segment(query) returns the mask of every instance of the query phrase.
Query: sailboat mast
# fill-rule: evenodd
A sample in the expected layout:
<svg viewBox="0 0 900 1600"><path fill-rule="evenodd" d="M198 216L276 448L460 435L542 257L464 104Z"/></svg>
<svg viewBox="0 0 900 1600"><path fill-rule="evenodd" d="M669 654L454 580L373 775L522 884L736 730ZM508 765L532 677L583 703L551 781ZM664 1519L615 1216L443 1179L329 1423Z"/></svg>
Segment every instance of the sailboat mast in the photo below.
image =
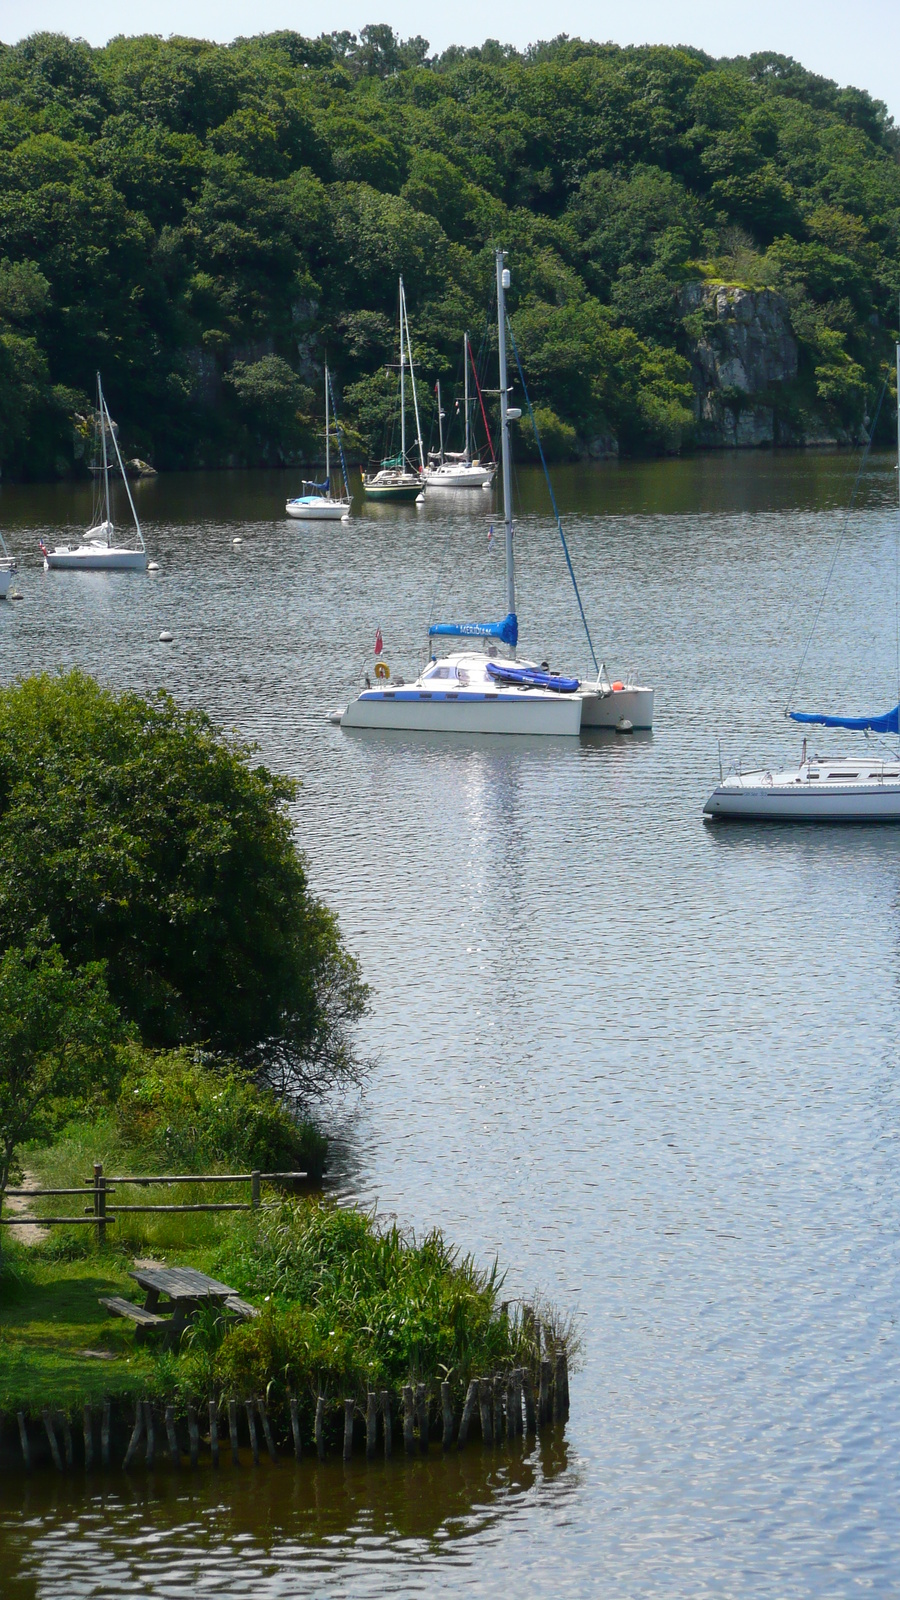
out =
<svg viewBox="0 0 900 1600"><path fill-rule="evenodd" d="M897 423L898 451L898 500L900 500L900 342L898 342L895 348L897 380L898 384Z"/></svg>
<svg viewBox="0 0 900 1600"><path fill-rule="evenodd" d="M97 377L98 399L98 408L100 420L102 459L102 466L104 482L105 510L105 520L107 527L107 544L110 545L110 526L111 522L109 480L109 472L106 435L107 416L99 371Z"/></svg>
<svg viewBox="0 0 900 1600"><path fill-rule="evenodd" d="M425 474L425 461L418 404L408 316L404 290L403 295L403 304L407 351L413 400L417 443L421 475Z"/></svg>
<svg viewBox="0 0 900 1600"><path fill-rule="evenodd" d="M441 398L440 380L437 380L436 387L438 411L439 439L439 453L441 465L443 464L444 456L443 427L442 428L443 416Z"/></svg>
<svg viewBox="0 0 900 1600"><path fill-rule="evenodd" d="M326 464L326 478L328 482L328 492L330 495L330 447L329 404L329 377L327 363L325 369L325 442Z"/></svg>
<svg viewBox="0 0 900 1600"><path fill-rule="evenodd" d="M400 384L401 414L401 455L403 459L402 471L406 469L406 425L405 402L405 358L403 334L404 328L404 291L402 275L399 281L400 309L400 320L399 324L400 336Z"/></svg>
<svg viewBox="0 0 900 1600"><path fill-rule="evenodd" d="M509 433L505 293L510 283L510 273L504 266L504 252L498 248L496 252L496 267L498 306L499 381L500 391L501 462L505 532L507 591L507 611L513 616L516 610L515 572L513 538L510 443Z"/></svg>
<svg viewBox="0 0 900 1600"><path fill-rule="evenodd" d="M468 372L468 334L465 332L463 344L464 376L464 405L465 427L465 460L466 466L470 464L469 401Z"/></svg>

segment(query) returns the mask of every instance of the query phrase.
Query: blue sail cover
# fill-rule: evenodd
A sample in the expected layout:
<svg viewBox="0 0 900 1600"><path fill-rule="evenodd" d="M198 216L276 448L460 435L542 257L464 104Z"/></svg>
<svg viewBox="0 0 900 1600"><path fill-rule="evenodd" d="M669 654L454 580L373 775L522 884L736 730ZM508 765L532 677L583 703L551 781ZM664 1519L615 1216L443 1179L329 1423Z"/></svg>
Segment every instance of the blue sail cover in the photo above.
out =
<svg viewBox="0 0 900 1600"><path fill-rule="evenodd" d="M500 662L488 661L487 672L489 676L499 681L523 687L534 687L547 689L560 693L575 693L579 687L579 679L542 671L537 668L519 665L511 662Z"/></svg>
<svg viewBox="0 0 900 1600"><path fill-rule="evenodd" d="M791 719L800 723L815 724L831 727L862 731L869 730L878 733L900 733L900 703L892 710L880 716L862 717L840 717L814 713L789 712Z"/></svg>
<svg viewBox="0 0 900 1600"><path fill-rule="evenodd" d="M501 622L483 623L450 623L434 624L429 627L429 637L440 636L488 638L497 639L511 648L515 648L518 640L518 627L516 614L510 613Z"/></svg>
<svg viewBox="0 0 900 1600"><path fill-rule="evenodd" d="M327 478L324 482L318 482L310 480L303 480L304 486L312 489L325 490L330 489L330 482Z"/></svg>

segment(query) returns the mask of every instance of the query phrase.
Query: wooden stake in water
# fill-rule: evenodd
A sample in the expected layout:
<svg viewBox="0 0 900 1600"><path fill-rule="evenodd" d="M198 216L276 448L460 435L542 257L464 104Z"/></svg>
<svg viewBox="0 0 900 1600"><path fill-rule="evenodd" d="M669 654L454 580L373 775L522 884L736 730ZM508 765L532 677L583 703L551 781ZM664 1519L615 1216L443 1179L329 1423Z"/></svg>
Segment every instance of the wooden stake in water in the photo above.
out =
<svg viewBox="0 0 900 1600"><path fill-rule="evenodd" d="M92 1409L90 1404L84 1404L83 1409L83 1430L85 1466L88 1471L92 1467L94 1451L93 1444L93 1428Z"/></svg>
<svg viewBox="0 0 900 1600"><path fill-rule="evenodd" d="M525 1421L526 1433L530 1436L535 1435L537 1430L537 1422L533 1378L530 1370L525 1368L523 1374L523 1386L525 1405Z"/></svg>
<svg viewBox="0 0 900 1600"><path fill-rule="evenodd" d="M317 1400L315 1419L315 1439L318 1457L321 1461L325 1459L324 1425L325 1405L324 1397L320 1395Z"/></svg>
<svg viewBox="0 0 900 1600"><path fill-rule="evenodd" d="M450 1383L444 1380L441 1385L442 1419L442 1447L445 1451L451 1448L453 1440L454 1421Z"/></svg>
<svg viewBox="0 0 900 1600"><path fill-rule="evenodd" d="M479 1384L477 1379L471 1379L468 1386L457 1438L457 1444L460 1449L466 1444L471 1424L478 1402Z"/></svg>
<svg viewBox="0 0 900 1600"><path fill-rule="evenodd" d="M290 1395L290 1410L292 1434L293 1438L295 1459L299 1462L302 1458L302 1447L298 1401L296 1396Z"/></svg>
<svg viewBox="0 0 900 1600"><path fill-rule="evenodd" d="M232 1464L237 1467L240 1463L239 1456L239 1444L237 1414L237 1400L231 1399L228 1403L229 1430L232 1460Z"/></svg>
<svg viewBox="0 0 900 1600"><path fill-rule="evenodd" d="M367 1394L366 1417L366 1457L368 1461L374 1459L376 1453L377 1439L377 1403L375 1391L368 1390Z"/></svg>
<svg viewBox="0 0 900 1600"><path fill-rule="evenodd" d="M253 1464L259 1466L259 1449L255 1413L255 1406L253 1398L246 1398L244 1404L247 1417Z"/></svg>
<svg viewBox="0 0 900 1600"><path fill-rule="evenodd" d="M48 1440L54 1465L62 1473L63 1465L49 1407L43 1407L42 1414L45 1432Z"/></svg>
<svg viewBox="0 0 900 1600"><path fill-rule="evenodd" d="M211 1399L208 1403L209 1433L212 1466L217 1469L219 1465L218 1411L218 1404Z"/></svg>
<svg viewBox="0 0 900 1600"><path fill-rule="evenodd" d="M516 1425L515 1409L516 1403L516 1391L514 1374L511 1372L507 1375L505 1392L506 1408L506 1418L507 1440L512 1443L516 1438L518 1431Z"/></svg>
<svg viewBox="0 0 900 1600"><path fill-rule="evenodd" d="M492 1385L493 1405L493 1444L498 1447L503 1441L503 1395L504 1381L501 1375L495 1374Z"/></svg>
<svg viewBox="0 0 900 1600"><path fill-rule="evenodd" d="M137 1401L136 1407L135 1423L123 1463L123 1469L127 1469L136 1453L142 1436L144 1423L142 1401Z"/></svg>
<svg viewBox="0 0 900 1600"><path fill-rule="evenodd" d="M554 1397L554 1422L558 1423L566 1420L565 1386L566 1368L566 1360L564 1351L559 1350L556 1357L555 1368Z"/></svg>
<svg viewBox="0 0 900 1600"><path fill-rule="evenodd" d="M194 1468L198 1467L199 1457L199 1431L196 1410L192 1403L187 1404L187 1414L190 1464Z"/></svg>
<svg viewBox="0 0 900 1600"><path fill-rule="evenodd" d="M264 1399L260 1397L256 1397L256 1408L262 1427L268 1453L271 1461L277 1463L277 1453Z"/></svg>
<svg viewBox="0 0 900 1600"><path fill-rule="evenodd" d="M407 1455L415 1454L415 1441L414 1432L415 1410L413 1389L410 1384L403 1387L402 1393L404 1416L403 1421L404 1443Z"/></svg>
<svg viewBox="0 0 900 1600"><path fill-rule="evenodd" d="M151 1403L147 1401L143 1401L146 1438L146 1449L145 1460L148 1467L154 1465L155 1449L155 1442L154 1421Z"/></svg>
<svg viewBox="0 0 900 1600"><path fill-rule="evenodd" d="M479 1380L479 1404L483 1445L491 1446L493 1442L493 1434L491 1416L491 1387L489 1379L485 1378Z"/></svg>
<svg viewBox="0 0 900 1600"><path fill-rule="evenodd" d="M111 1403L108 1397L103 1402L101 1425L101 1463L103 1467L108 1467L110 1463L110 1439L111 1417Z"/></svg>
<svg viewBox="0 0 900 1600"><path fill-rule="evenodd" d="M344 1398L344 1423L343 1458L345 1462L352 1460L353 1439L354 1403L352 1398Z"/></svg>
<svg viewBox="0 0 900 1600"><path fill-rule="evenodd" d="M540 1382L538 1416L538 1420L541 1426L545 1425L552 1420L551 1389L552 1366L549 1359L543 1358L540 1365Z"/></svg>
<svg viewBox="0 0 900 1600"><path fill-rule="evenodd" d="M165 1425L169 1448L170 1457L173 1465L180 1466L180 1449L178 1443L175 1426L175 1417L174 1406L170 1404L165 1407Z"/></svg>
<svg viewBox="0 0 900 1600"><path fill-rule="evenodd" d="M382 1390L381 1395L381 1404L384 1432L384 1454L386 1459L392 1455L392 1404L390 1390Z"/></svg>
<svg viewBox="0 0 900 1600"><path fill-rule="evenodd" d="M421 1454L427 1454L429 1446L429 1415L427 1393L425 1384L418 1384L416 1390L416 1409L419 1434L419 1446Z"/></svg>
<svg viewBox="0 0 900 1600"><path fill-rule="evenodd" d="M74 1462L73 1442L69 1418L65 1413L61 1414L60 1421L63 1437L65 1465L67 1469L71 1469Z"/></svg>
<svg viewBox="0 0 900 1600"><path fill-rule="evenodd" d="M25 1416L23 1411L19 1410L17 1413L17 1420L25 1470L30 1473L32 1464Z"/></svg>

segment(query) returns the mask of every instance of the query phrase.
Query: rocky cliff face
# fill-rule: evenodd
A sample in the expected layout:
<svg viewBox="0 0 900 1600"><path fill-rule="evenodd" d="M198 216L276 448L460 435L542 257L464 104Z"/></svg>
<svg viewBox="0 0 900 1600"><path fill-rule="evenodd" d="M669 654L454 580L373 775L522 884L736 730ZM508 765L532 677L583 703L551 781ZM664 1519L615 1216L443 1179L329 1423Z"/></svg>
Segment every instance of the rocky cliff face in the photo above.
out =
<svg viewBox="0 0 900 1600"><path fill-rule="evenodd" d="M721 284L693 283L681 290L681 308L694 335L691 348L692 376L696 395L697 443L708 448L735 448L799 442L779 418L778 390L798 377L798 346L791 329L787 304L774 290L752 290Z"/></svg>

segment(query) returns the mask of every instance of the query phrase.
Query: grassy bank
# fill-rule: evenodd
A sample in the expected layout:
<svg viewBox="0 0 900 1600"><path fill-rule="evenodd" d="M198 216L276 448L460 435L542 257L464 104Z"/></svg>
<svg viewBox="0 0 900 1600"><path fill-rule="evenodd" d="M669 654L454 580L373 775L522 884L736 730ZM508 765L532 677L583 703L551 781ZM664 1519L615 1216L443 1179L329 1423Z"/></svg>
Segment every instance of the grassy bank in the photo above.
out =
<svg viewBox="0 0 900 1600"><path fill-rule="evenodd" d="M127 1217L110 1225L107 1244L101 1249L91 1228L54 1228L36 1245L7 1242L0 1291L0 1411L38 1413L48 1404L70 1413L107 1395L166 1401L183 1414L189 1405L264 1395L275 1428L287 1429L291 1396L298 1400L303 1433L311 1441L317 1399L326 1400L326 1426L334 1434L342 1427L344 1402L352 1397L362 1416L369 1391L389 1391L398 1406L404 1384L425 1384L434 1416L438 1416L440 1383L447 1380L458 1416L470 1379L529 1368L537 1381L541 1350L530 1315L521 1316L501 1300L502 1276L455 1252L437 1231L418 1241L392 1223L382 1225L371 1215L313 1198L272 1194L257 1212ZM115 1294L141 1300L128 1269L147 1257L168 1265L191 1265L222 1279L259 1310L258 1317L241 1323L216 1312L200 1315L174 1351L151 1342L139 1347L130 1324L108 1316L98 1298ZM73 1187L84 1179L99 1151L109 1171L140 1168L142 1152L130 1146L112 1122L75 1126L53 1148L33 1153L28 1166L42 1182ZM551 1315L545 1318L545 1346L571 1347L567 1331ZM33 1213L56 1203L37 1199Z"/></svg>

